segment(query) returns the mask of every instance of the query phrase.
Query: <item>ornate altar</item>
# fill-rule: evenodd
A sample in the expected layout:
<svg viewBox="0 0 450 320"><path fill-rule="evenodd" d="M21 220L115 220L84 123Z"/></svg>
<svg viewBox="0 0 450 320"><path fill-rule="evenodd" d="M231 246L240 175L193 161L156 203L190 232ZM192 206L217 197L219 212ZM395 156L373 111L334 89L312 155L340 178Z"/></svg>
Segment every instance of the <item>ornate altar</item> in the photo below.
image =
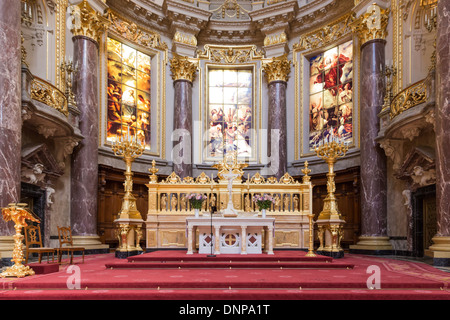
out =
<svg viewBox="0 0 450 320"><path fill-rule="evenodd" d="M194 216L194 210L184 196L193 193L200 193L206 196L201 210L200 217L209 217L210 206L216 206L219 212L225 209L229 201L228 180L222 175L228 171L239 174L233 181L231 196L234 208L238 213L238 217L261 215L260 211L252 200L253 196L257 194L271 194L275 200L273 205L267 211L267 218L275 218L275 223L273 243L273 248L308 248L309 242L309 220L308 215L312 215L312 185L308 175L310 171L307 167L301 183L287 173L278 180L274 177L265 178L258 173L252 176L248 175L245 180L243 169L247 164L239 163L235 160L225 159L220 163L213 166L219 170L216 180L202 172L198 177L186 177L182 179L173 172L164 181L158 182L156 174L157 170L154 166L148 170L152 173L148 185L148 211L146 224L146 249L169 248L188 248L187 238L186 218Z"/></svg>

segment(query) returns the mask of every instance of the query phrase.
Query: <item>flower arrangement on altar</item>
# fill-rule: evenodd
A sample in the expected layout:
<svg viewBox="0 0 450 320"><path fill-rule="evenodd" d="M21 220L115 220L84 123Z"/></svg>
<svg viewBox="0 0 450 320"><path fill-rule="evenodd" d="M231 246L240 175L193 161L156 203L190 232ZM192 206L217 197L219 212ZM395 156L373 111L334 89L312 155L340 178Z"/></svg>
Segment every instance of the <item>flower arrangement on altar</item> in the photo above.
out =
<svg viewBox="0 0 450 320"><path fill-rule="evenodd" d="M274 202L273 196L266 194L262 195L256 195L253 197L253 201L257 204L260 210L264 210L269 209Z"/></svg>
<svg viewBox="0 0 450 320"><path fill-rule="evenodd" d="M187 194L186 199L190 202L191 208L197 209L201 209L203 201L207 199L206 195L198 193L192 193L188 195Z"/></svg>

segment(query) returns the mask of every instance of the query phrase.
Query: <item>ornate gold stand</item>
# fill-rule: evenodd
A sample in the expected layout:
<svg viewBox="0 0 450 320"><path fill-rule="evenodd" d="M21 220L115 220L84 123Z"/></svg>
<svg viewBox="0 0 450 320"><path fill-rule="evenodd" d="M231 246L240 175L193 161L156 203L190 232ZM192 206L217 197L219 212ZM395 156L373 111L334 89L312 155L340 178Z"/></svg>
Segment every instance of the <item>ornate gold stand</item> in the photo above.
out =
<svg viewBox="0 0 450 320"><path fill-rule="evenodd" d="M112 149L115 155L122 156L126 166L124 187L125 193L122 202L122 206L117 219L113 222L118 225L115 231L119 241L119 246L116 252L116 257L121 258L125 258L143 251L139 243L142 238L142 225L144 222L140 213L137 208L136 199L132 193L133 187L133 183L132 179L133 173L131 169L132 163L135 159L143 154L144 146L137 142L136 138L131 138L128 134L124 140L124 136L118 141L113 144Z"/></svg>
<svg viewBox="0 0 450 320"><path fill-rule="evenodd" d="M343 250L340 244L343 235L342 232L342 228L345 223L339 211L335 194L335 178L334 166L338 158L344 157L348 150L348 146L342 142L333 140L315 148L316 154L328 164L327 183L327 195L324 201L324 206L316 222L318 226L318 231L320 246L317 251L323 254L338 258L343 256Z"/></svg>
<svg viewBox="0 0 450 320"><path fill-rule="evenodd" d="M22 228L27 226L26 219L39 223L40 221L31 214L26 208L27 204L19 203L10 203L7 208L3 208L2 211L3 219L6 221L10 221L12 220L15 224L14 228L16 232L14 236L13 235L14 243L13 256L12 260L15 264L13 266L9 267L3 272L0 275L2 277L24 277L30 275L34 275L35 273L29 266L25 266L22 264L23 258L23 241Z"/></svg>

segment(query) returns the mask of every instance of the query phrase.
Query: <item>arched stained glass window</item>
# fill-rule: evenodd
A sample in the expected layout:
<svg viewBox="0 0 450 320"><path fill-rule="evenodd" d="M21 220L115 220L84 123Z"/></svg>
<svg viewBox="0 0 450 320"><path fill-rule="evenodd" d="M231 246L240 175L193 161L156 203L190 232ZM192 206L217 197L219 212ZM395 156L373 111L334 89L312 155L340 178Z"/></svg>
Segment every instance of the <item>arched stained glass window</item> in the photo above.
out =
<svg viewBox="0 0 450 320"><path fill-rule="evenodd" d="M138 139L149 151L151 138L150 133L151 89L151 60L150 56L145 54L109 37L107 40L107 74L108 78L107 97L108 101L107 128L107 140L112 141L122 135L129 135Z"/></svg>
<svg viewBox="0 0 450 320"><path fill-rule="evenodd" d="M349 143L353 140L353 124L352 120L353 114L353 45L351 40L345 43L330 49L315 56L309 59L310 65L309 104L309 148L312 149L322 141L327 139L332 133L337 136L342 140Z"/></svg>
<svg viewBox="0 0 450 320"><path fill-rule="evenodd" d="M207 150L209 158L221 158L228 152L236 152L238 157L252 157L252 148L253 140L251 134L253 127L252 121L253 113L253 71L246 69L209 69L208 74L208 124L208 146Z"/></svg>

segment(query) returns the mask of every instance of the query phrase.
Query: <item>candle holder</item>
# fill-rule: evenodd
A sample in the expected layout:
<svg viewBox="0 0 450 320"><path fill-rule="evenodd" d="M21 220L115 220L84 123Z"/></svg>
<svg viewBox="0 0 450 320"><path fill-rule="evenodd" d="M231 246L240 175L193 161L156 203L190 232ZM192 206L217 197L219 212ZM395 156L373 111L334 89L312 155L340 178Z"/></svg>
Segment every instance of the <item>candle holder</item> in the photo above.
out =
<svg viewBox="0 0 450 320"><path fill-rule="evenodd" d="M16 277L21 278L29 275L33 275L36 273L29 266L25 266L21 263L24 259L23 250L23 241L22 228L27 226L26 220L30 220L36 222L40 222L33 214L26 209L27 204L21 203L11 203L7 207L2 209L2 214L5 221L14 221L15 234L13 237L14 241L14 245L12 261L15 262L13 266L9 267L3 272L0 275L0 277Z"/></svg>
<svg viewBox="0 0 450 320"><path fill-rule="evenodd" d="M122 157L124 161L126 166L124 187L125 193L122 203L122 207L119 215L119 219L142 219L141 215L136 206L136 198L132 195L133 185L133 179L132 181L133 173L131 170L132 162L138 157L142 155L144 150L144 146L139 143L135 137L131 138L129 132L125 138L122 136L120 140L113 142L112 149L115 155Z"/></svg>
<svg viewBox="0 0 450 320"><path fill-rule="evenodd" d="M317 251L320 254L328 255L334 258L340 258L344 256L344 252L340 245L343 234L342 228L345 223L339 211L335 194L335 179L334 166L338 159L344 156L348 150L348 145L333 136L332 136L330 140L315 148L316 154L328 164L327 183L327 195L324 201L324 206L322 211L316 221L318 228L318 233L320 245Z"/></svg>
<svg viewBox="0 0 450 320"><path fill-rule="evenodd" d="M68 61L70 62L62 62L60 67L62 71L65 75L65 79L66 85L65 94L69 105L76 106L77 106L76 99L75 101L75 96L72 89L73 87L73 74L77 73L78 71L78 67L74 65L72 61Z"/></svg>
<svg viewBox="0 0 450 320"><path fill-rule="evenodd" d="M319 215L318 220L325 219L341 219L341 215L339 211L335 195L335 183L334 176L335 178L334 166L338 159L344 156L348 150L348 145L341 141L332 137L332 141L328 141L323 144L316 147L315 151L318 157L322 158L328 164L327 183L327 195L324 201L324 206L322 211Z"/></svg>

